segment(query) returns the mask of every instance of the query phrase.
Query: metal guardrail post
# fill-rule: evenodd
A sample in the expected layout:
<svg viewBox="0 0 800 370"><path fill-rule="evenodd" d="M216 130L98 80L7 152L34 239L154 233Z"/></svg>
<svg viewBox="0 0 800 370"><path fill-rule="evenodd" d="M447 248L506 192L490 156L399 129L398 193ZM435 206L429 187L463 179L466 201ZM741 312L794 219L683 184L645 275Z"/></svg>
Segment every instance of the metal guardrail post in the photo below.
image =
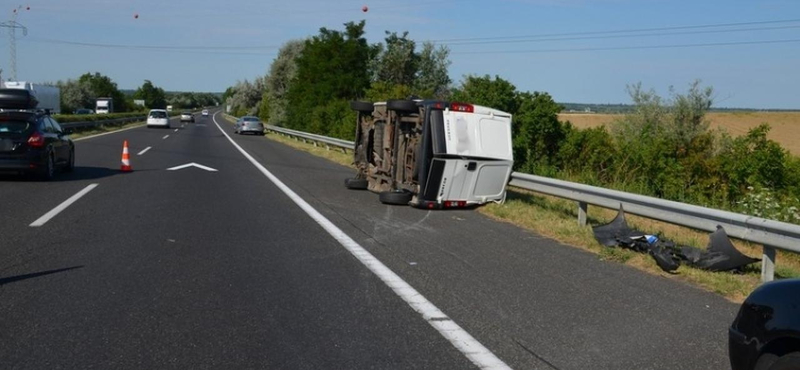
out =
<svg viewBox="0 0 800 370"><path fill-rule="evenodd" d="M776 249L768 245L764 245L763 248L762 260L761 277L761 281L764 283L774 280L775 265L776 261Z"/></svg>
<svg viewBox="0 0 800 370"><path fill-rule="evenodd" d="M584 202L578 202L578 224L582 227L587 225L588 211L588 203Z"/></svg>

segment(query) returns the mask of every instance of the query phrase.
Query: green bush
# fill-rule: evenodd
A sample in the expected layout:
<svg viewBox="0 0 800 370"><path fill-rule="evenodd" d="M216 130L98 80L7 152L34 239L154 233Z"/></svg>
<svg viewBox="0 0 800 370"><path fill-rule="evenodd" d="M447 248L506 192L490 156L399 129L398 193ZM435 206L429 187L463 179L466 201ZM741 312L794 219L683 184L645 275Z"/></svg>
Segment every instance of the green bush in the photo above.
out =
<svg viewBox="0 0 800 370"><path fill-rule="evenodd" d="M122 118L136 117L140 117L146 116L147 113L143 111L137 112L118 113L104 114L97 114L77 115L65 114L55 115L51 116L59 123L82 122L89 122Z"/></svg>

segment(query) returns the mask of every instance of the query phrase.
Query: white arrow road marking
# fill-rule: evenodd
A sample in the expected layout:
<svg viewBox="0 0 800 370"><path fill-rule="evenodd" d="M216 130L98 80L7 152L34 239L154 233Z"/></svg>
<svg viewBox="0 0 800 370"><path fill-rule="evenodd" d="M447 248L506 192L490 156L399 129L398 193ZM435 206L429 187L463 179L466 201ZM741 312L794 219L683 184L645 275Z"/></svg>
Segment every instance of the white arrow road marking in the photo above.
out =
<svg viewBox="0 0 800 370"><path fill-rule="evenodd" d="M147 147L141 151L136 155L139 155L140 156L144 154L151 149L151 147Z"/></svg>
<svg viewBox="0 0 800 370"><path fill-rule="evenodd" d="M89 185L51 210L29 225L31 227L38 227L43 225L68 207L79 199L99 185L95 183Z"/></svg>
<svg viewBox="0 0 800 370"><path fill-rule="evenodd" d="M172 171L178 170L190 167L195 167L211 172L216 172L219 170L210 167L204 166L193 162L186 164L166 169Z"/></svg>
<svg viewBox="0 0 800 370"><path fill-rule="evenodd" d="M166 139L171 135L164 135L166 136L162 137L162 139Z"/></svg>

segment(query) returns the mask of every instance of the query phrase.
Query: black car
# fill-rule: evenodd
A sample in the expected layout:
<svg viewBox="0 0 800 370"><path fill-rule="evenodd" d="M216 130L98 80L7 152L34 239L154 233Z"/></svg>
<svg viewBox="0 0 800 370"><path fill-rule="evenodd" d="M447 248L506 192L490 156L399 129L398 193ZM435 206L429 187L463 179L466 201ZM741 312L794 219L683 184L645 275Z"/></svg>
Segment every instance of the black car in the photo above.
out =
<svg viewBox="0 0 800 370"><path fill-rule="evenodd" d="M53 118L46 114L34 111L37 104L35 97L26 90L6 89L0 89L0 115L0 172L10 171L28 173L33 173L46 180L52 179L57 168L62 168L68 172L74 170L75 152L74 144L68 135L72 132L62 128Z"/></svg>
<svg viewBox="0 0 800 370"><path fill-rule="evenodd" d="M738 314L729 331L729 356L733 370L779 370L800 369L800 279L786 279L765 284L754 291L743 303Z"/></svg>

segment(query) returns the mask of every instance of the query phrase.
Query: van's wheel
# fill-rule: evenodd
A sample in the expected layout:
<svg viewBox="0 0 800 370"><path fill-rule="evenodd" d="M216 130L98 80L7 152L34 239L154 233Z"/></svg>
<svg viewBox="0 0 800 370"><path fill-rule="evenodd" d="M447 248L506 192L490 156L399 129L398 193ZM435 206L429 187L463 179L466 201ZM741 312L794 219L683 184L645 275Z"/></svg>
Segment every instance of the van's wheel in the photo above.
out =
<svg viewBox="0 0 800 370"><path fill-rule="evenodd" d="M387 103L387 108L394 111L406 113L415 113L419 112L419 108L416 102L409 100L388 100Z"/></svg>
<svg viewBox="0 0 800 370"><path fill-rule="evenodd" d="M372 114L374 110L374 104L370 102L355 101L351 101L350 104L351 109L352 109L361 113L370 114Z"/></svg>
<svg viewBox="0 0 800 370"><path fill-rule="evenodd" d="M366 190L368 187L368 179L348 178L343 182L345 182L345 186L349 189L358 190Z"/></svg>
<svg viewBox="0 0 800 370"><path fill-rule="evenodd" d="M412 198L412 194L406 192L392 191L384 192L379 194L379 199L382 203L386 204L397 205L408 205Z"/></svg>

